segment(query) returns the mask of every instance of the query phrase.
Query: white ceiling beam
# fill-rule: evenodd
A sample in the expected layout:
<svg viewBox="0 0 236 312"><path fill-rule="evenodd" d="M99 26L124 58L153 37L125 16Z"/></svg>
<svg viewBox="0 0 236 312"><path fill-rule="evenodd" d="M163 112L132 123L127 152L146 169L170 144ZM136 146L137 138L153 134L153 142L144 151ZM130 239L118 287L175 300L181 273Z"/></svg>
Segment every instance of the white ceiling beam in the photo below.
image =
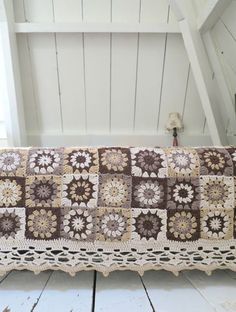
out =
<svg viewBox="0 0 236 312"><path fill-rule="evenodd" d="M199 17L197 22L198 28L201 32L205 32L212 28L218 20L232 0L208 0L205 7Z"/></svg>
<svg viewBox="0 0 236 312"><path fill-rule="evenodd" d="M78 32L88 33L92 32L93 33L180 33L179 27L180 26L166 23L15 23L15 32L18 33L80 33Z"/></svg>
<svg viewBox="0 0 236 312"><path fill-rule="evenodd" d="M177 19L181 11L183 18L179 20L179 24L180 28L183 38L185 47L191 66L196 85L204 112L206 117L213 144L218 146L219 145L225 145L228 143L227 140L226 132L222 124L222 120L219 111L217 100L217 88L212 87L212 77L213 73L210 66L201 35L196 26L196 22L191 18L191 24L188 20L188 16L186 14L187 9L183 0L170 0L170 2L173 12L176 13L174 9L178 6ZM175 4L173 7L173 2Z"/></svg>
<svg viewBox="0 0 236 312"><path fill-rule="evenodd" d="M14 17L12 0L0 0L0 54L2 67L1 72L2 90L0 96L0 101L2 102L5 109L5 116L8 144L14 146L22 146L26 145L25 122L24 116L23 99L21 86L21 82L18 58L16 38L14 28Z"/></svg>

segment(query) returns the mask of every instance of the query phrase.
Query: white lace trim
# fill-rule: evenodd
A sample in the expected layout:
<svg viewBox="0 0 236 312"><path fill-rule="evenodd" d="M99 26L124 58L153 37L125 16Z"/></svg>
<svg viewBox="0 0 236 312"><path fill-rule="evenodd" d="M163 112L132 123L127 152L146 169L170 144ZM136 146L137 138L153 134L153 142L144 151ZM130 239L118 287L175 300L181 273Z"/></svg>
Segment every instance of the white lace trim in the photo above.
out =
<svg viewBox="0 0 236 312"><path fill-rule="evenodd" d="M0 255L0 275L14 269L20 270L25 269L33 271L36 273L49 269L65 271L73 275L77 272L83 270L96 270L102 272L106 275L115 270L132 270L143 274L144 271L152 269L156 270L163 269L174 272L189 269L198 269L204 271L211 271L217 269L230 269L236 271L236 240L220 241L201 240L194 242L187 242L183 243L171 242L139 243L135 242L119 243L84 243L62 240L48 242L44 241L39 245L39 241L29 241L1 242Z"/></svg>

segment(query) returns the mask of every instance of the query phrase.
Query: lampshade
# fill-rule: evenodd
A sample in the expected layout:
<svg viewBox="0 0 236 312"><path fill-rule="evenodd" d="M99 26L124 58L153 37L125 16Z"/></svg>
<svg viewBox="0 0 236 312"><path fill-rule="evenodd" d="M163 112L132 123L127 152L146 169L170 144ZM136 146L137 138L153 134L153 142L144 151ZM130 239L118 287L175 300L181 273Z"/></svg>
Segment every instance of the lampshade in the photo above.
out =
<svg viewBox="0 0 236 312"><path fill-rule="evenodd" d="M174 129L175 128L179 130L183 128L183 124L179 113L177 112L173 112L169 114L168 120L166 125L166 129L170 131Z"/></svg>

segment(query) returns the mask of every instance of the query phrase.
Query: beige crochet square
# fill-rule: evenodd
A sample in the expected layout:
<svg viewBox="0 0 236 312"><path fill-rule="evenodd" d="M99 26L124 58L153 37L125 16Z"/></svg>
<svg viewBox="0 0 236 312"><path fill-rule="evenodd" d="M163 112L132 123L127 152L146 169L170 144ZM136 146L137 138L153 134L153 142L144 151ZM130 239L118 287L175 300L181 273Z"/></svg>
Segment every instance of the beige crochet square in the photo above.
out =
<svg viewBox="0 0 236 312"><path fill-rule="evenodd" d="M200 222L201 226L200 237L204 239L220 240L225 239L223 240L232 239L233 237L233 214L234 210L232 208L231 210L225 209L216 209L202 208L200 211Z"/></svg>

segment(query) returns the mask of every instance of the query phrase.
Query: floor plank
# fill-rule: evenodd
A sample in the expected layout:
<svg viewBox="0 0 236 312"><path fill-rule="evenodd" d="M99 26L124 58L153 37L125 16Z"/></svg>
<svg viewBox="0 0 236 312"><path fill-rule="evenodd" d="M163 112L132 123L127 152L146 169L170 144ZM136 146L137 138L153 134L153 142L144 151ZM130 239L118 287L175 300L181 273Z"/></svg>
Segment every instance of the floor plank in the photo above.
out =
<svg viewBox="0 0 236 312"><path fill-rule="evenodd" d="M114 312L129 311L142 312L146 312L153 311L138 274L134 272L125 271L123 272L115 272L111 273L108 277L104 277L99 272L97 275L96 291L95 304L95 312L106 312L110 311Z"/></svg>
<svg viewBox="0 0 236 312"><path fill-rule="evenodd" d="M155 311L162 312L173 312L171 311L180 312L211 312L215 311L211 306L191 284L188 280L187 281L181 273L179 277L175 277L172 273L164 271L147 271L142 278L144 284L151 301L154 307Z"/></svg>
<svg viewBox="0 0 236 312"><path fill-rule="evenodd" d="M8 310L12 312L26 312L31 311L33 307L37 301L41 293L43 288L47 282L50 276L51 272L43 272L36 276L33 272L27 271L12 271L0 284L0 311Z"/></svg>
<svg viewBox="0 0 236 312"><path fill-rule="evenodd" d="M69 274L62 272L58 271L53 273L42 294L37 305L35 307L33 311L36 312L42 312L49 311L47 307L55 307L51 311L63 312L67 312L71 311L76 312L91 312L92 300L93 278L93 272L83 272L77 273L75 277L71 277Z"/></svg>
<svg viewBox="0 0 236 312"><path fill-rule="evenodd" d="M191 282L215 309L218 312L236 312L236 299L235 295L236 291L236 283L235 279L231 278L226 272L219 270L213 272L211 276L207 276L205 273L197 271L188 272L184 273L185 275Z"/></svg>
<svg viewBox="0 0 236 312"><path fill-rule="evenodd" d="M231 278L236 279L236 271L227 270L225 271Z"/></svg>

